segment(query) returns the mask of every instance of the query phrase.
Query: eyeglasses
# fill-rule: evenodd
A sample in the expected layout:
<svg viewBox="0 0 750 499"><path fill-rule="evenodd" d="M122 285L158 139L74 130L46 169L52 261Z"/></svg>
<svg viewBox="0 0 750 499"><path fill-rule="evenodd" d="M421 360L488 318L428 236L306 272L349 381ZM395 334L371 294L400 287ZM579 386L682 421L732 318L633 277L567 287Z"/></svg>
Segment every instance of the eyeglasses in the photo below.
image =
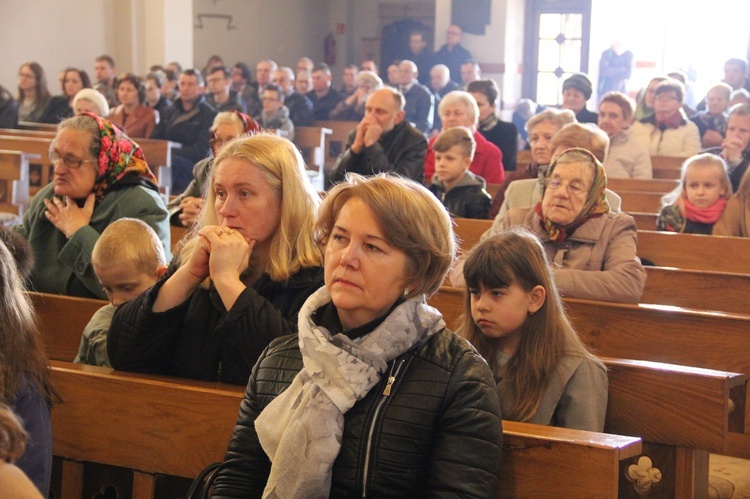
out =
<svg viewBox="0 0 750 499"><path fill-rule="evenodd" d="M80 168L83 163L90 162L96 163L96 160L91 159L83 160L71 155L61 156L57 151L51 150L48 153L48 157L52 163L56 163L61 160L65 166L70 169L76 169Z"/></svg>
<svg viewBox="0 0 750 499"><path fill-rule="evenodd" d="M563 182L561 179L557 178L545 179L545 184L548 189L555 191L561 189L559 188L565 187L568 193L572 196L580 197L586 194L588 190L586 186L582 183L578 181L575 181L568 183Z"/></svg>

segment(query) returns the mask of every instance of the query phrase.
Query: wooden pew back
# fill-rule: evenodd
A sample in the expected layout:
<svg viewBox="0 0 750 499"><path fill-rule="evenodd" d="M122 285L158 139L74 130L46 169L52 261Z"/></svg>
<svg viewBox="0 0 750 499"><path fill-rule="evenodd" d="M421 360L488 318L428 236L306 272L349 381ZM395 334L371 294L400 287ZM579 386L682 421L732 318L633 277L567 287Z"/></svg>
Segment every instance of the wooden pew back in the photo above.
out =
<svg viewBox="0 0 750 499"><path fill-rule="evenodd" d="M38 324L49 359L72 362L78 353L78 349L83 331L94 313L109 302L100 300L42 293L28 292L38 318Z"/></svg>
<svg viewBox="0 0 750 499"><path fill-rule="evenodd" d="M192 478L209 463L222 460L235 422L244 387L118 372L110 369L53 362L53 379L65 402L53 410L54 454L65 459L69 467L81 466L71 461L95 462L139 470L134 474L146 484L144 497L153 492L153 472ZM574 495L616 497L621 464L642 452L640 438L587 432L505 421L504 426L504 445L501 497L550 495L563 488ZM63 483L63 493L80 487L73 479ZM81 481L82 474L69 473Z"/></svg>
<svg viewBox="0 0 750 499"><path fill-rule="evenodd" d="M648 213L628 211L627 213L634 219L638 231L654 231L656 227L658 215L657 213Z"/></svg>
<svg viewBox="0 0 750 499"><path fill-rule="evenodd" d="M661 200L663 194L658 192L628 191L619 191L618 193L622 199L621 210L627 212L634 211L636 212L659 213L662 205Z"/></svg>
<svg viewBox="0 0 750 499"><path fill-rule="evenodd" d="M318 191L324 190L325 165L326 155L326 138L332 134L332 130L330 128L314 126L312 127L296 127L295 130L294 144L299 148L304 160L311 180Z"/></svg>
<svg viewBox="0 0 750 499"><path fill-rule="evenodd" d="M48 157L48 153L51 147L52 137L35 137L31 138L19 136L0 135L0 149L20 151L26 153L32 154L38 156L29 160L29 193L32 198L43 186L48 184L52 179L53 166Z"/></svg>
<svg viewBox="0 0 750 499"><path fill-rule="evenodd" d="M10 213L22 217L29 205L30 200L29 187L29 159L37 159L37 156L17 151L0 150L0 212Z"/></svg>
<svg viewBox="0 0 750 499"><path fill-rule="evenodd" d="M325 168L327 172L330 172L338 157L345 149L349 133L357 127L359 123L355 121L349 121L317 120L312 124L315 126L330 129L332 133L325 135Z"/></svg>
<svg viewBox="0 0 750 499"><path fill-rule="evenodd" d="M638 231L637 253L639 257L649 259L655 266L689 269L750 274L750 238L712 236L651 231Z"/></svg>
<svg viewBox="0 0 750 499"><path fill-rule="evenodd" d="M646 179L624 178L608 178L607 183L607 187L613 191L619 194L623 191L654 192L665 194L672 191L679 185L679 181L672 179Z"/></svg>

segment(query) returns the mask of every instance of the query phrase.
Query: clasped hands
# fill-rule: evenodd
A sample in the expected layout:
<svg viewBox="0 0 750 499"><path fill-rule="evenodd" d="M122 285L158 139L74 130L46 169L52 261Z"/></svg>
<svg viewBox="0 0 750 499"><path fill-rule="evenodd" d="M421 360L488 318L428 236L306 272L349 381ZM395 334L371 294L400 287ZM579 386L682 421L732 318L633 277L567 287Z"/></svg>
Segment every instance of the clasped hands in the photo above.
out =
<svg viewBox="0 0 750 499"><path fill-rule="evenodd" d="M358 154L365 148L373 145L380 139L384 131L379 122L374 118L370 116L365 116L360 122L357 127L354 141L351 147L352 151Z"/></svg>
<svg viewBox="0 0 750 499"><path fill-rule="evenodd" d="M247 269L251 253L256 240L247 241L240 232L226 227L213 225L202 228L197 235L196 246L187 265L190 272L197 280L201 281L210 276L216 283L232 281L238 282L242 273Z"/></svg>
<svg viewBox="0 0 750 499"><path fill-rule="evenodd" d="M46 208L45 215L48 220L69 239L76 231L85 226L89 225L93 214L95 203L95 196L92 192L87 197L83 207L79 207L75 201L66 195L63 200L56 196L50 199L44 199L44 203Z"/></svg>

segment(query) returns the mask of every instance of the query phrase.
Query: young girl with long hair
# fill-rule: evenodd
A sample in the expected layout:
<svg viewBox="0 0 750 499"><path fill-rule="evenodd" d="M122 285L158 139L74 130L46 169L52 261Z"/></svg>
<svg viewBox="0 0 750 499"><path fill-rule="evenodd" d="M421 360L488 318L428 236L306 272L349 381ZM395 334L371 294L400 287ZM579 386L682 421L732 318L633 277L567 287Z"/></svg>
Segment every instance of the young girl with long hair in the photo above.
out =
<svg viewBox="0 0 750 499"><path fill-rule="evenodd" d="M40 334L36 326L32 305L23 288L23 280L18 271L16 260L0 238L0 401L10 406L23 422L25 431L30 435L24 452L15 463L30 478L45 498L49 492L52 462L52 435L50 415L50 405L60 400L53 386L48 368L48 361L43 348Z"/></svg>
<svg viewBox="0 0 750 499"><path fill-rule="evenodd" d="M549 262L541 242L531 233L522 229L512 229L488 238L473 248L466 261L464 272L468 290L465 302L465 321L461 332L486 359L496 379L504 419L554 426L603 432L607 403L608 383L606 369L600 360L588 351L569 322L549 269Z"/></svg>
<svg viewBox="0 0 750 499"><path fill-rule="evenodd" d="M714 225L721 215L732 193L732 186L729 178L724 160L713 154L705 153L688 158L682 166L681 179L680 184L671 192L662 197L663 206L657 220L657 231L665 231L704 234L711 234Z"/></svg>

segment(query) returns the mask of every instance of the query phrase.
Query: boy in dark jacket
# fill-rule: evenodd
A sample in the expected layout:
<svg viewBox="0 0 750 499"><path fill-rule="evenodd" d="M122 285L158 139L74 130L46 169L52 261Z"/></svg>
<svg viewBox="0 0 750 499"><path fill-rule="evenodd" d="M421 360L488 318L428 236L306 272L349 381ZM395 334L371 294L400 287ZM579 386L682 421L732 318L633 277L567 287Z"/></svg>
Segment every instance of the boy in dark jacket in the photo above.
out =
<svg viewBox="0 0 750 499"><path fill-rule="evenodd" d="M463 127L454 127L441 133L433 144L433 148L435 155L435 174L431 183L428 188L443 204L453 217L482 219L486 218L491 205L491 197L485 189L486 185L485 180L469 171L476 147L476 143L470 130Z"/></svg>

